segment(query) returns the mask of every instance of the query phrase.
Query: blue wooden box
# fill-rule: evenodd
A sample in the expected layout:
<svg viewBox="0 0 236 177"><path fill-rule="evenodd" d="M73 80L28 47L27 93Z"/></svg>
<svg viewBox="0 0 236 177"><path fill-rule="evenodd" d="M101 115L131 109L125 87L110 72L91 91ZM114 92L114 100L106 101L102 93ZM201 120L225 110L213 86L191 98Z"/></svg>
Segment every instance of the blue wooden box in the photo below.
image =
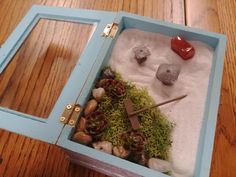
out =
<svg viewBox="0 0 236 177"><path fill-rule="evenodd" d="M108 62L113 47L119 34L125 29L130 28L135 28L149 32L155 32L170 36L180 35L189 40L197 40L205 43L213 47L214 51L214 57L211 70L203 123L201 132L196 165L194 175L196 177L204 177L209 175L212 153L217 116L220 92L222 72L223 68L226 39L224 35L213 33L165 22L139 16L122 12L117 13L77 9L41 6L33 6L4 44L0 50L0 72L2 72L10 61L38 21L43 18L46 19L58 20L83 23L96 25L96 28L88 44L82 54L79 61L75 67L60 96L49 116L46 120L40 118L15 111L6 108L0 107L0 128L4 129L60 146L65 150L73 161L111 176L132 176L163 177L167 175L158 172L102 152L96 150L72 141L71 138L75 130L74 126L77 122L80 111L74 113L73 119L67 120L62 115L66 114L66 106L71 103L79 105L78 108L83 107L87 100L94 83L101 70ZM77 75L83 75L78 79Z"/></svg>

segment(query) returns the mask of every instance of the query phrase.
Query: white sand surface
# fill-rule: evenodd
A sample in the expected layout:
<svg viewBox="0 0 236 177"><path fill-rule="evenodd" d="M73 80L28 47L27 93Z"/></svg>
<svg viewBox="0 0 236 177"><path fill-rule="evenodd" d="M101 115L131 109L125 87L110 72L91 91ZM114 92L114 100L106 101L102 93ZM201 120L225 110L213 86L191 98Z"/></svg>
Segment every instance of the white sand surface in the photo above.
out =
<svg viewBox="0 0 236 177"><path fill-rule="evenodd" d="M170 49L170 37L154 33L145 32L134 29L127 29L122 32L117 41L113 50L110 62L111 67L122 75L123 79L134 82L139 87L146 87L156 103L185 94L189 94L185 99L160 107L161 111L167 115L170 121L176 124L172 134L173 143L171 148L169 161L172 163L173 176L178 177L192 177L195 163L201 126L202 122L210 71L213 55L213 49L205 44L197 41L189 41L194 47L196 52L194 57L191 59L186 61L182 59ZM165 86L155 77L157 69L160 63L166 63L179 64L181 67L181 71L178 79L173 86ZM147 60L143 65L139 65L134 58L133 48L142 44L146 46L150 49L151 54Z"/></svg>

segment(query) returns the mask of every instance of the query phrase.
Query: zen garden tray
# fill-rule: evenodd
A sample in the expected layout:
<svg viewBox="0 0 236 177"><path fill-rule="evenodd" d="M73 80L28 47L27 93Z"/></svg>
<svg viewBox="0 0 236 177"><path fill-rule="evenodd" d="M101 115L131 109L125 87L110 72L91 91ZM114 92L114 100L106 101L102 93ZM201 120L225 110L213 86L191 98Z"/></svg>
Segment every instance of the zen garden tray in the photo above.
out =
<svg viewBox="0 0 236 177"><path fill-rule="evenodd" d="M0 49L0 73L3 74L9 64L28 37L41 20L60 21L90 26L91 33L76 64L53 107L49 112L46 119L39 116L14 110L6 106L0 107L0 128L56 145L64 149L72 161L111 176L134 176L159 177L180 175L185 176L205 177L209 175L217 116L226 41L224 35L204 31L123 12L111 12L43 6L33 6ZM189 169L184 164L184 152L188 151L186 144L182 147L177 143L181 137L188 142L192 142L184 134L191 134L192 130L198 138L193 139L194 145L189 151L191 162ZM155 104L176 98L176 100L163 107L144 109ZM181 129L181 119L185 113L190 116ZM199 90L193 93L194 84L199 85ZM183 106L188 104L196 105L190 109ZM194 97L199 94L203 95L202 100ZM140 108L145 110L135 114ZM183 89L185 82L190 84ZM183 156L176 156L175 152L183 155ZM191 122L191 117L198 122ZM80 44L80 40L73 42ZM208 56L211 62L207 63ZM194 124L200 125L197 129ZM202 109L202 114L197 111ZM163 62L163 68L159 68ZM183 148L183 152L177 151ZM173 90L177 91L172 95ZM199 80L195 79L195 75ZM201 115L197 117L193 115Z"/></svg>

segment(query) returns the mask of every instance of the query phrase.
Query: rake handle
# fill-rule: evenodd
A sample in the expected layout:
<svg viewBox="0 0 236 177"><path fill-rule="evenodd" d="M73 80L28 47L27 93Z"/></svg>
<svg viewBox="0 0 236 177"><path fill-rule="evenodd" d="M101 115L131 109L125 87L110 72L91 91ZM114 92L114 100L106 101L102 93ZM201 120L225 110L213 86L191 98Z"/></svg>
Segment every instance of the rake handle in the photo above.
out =
<svg viewBox="0 0 236 177"><path fill-rule="evenodd" d="M130 113L129 112L129 116L133 116L137 114L141 113L149 109L155 108L169 103L182 99L186 97L188 95L182 95L182 96L174 98L175 99L171 99L155 105L140 109L141 110L134 111Z"/></svg>

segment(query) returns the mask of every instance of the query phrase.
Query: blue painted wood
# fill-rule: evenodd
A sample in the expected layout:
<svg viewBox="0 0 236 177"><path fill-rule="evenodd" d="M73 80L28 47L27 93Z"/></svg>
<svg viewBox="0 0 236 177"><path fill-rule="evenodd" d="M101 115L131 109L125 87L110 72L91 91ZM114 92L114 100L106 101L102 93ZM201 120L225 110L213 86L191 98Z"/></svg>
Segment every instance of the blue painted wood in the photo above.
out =
<svg viewBox="0 0 236 177"><path fill-rule="evenodd" d="M96 26L94 33L82 54L79 60L71 74L58 99L47 120L44 120L34 116L20 113L19 112L4 108L0 108L0 128L15 132L27 136L51 143L55 143L56 142L61 131L64 126L59 122L59 118L67 104L76 102L77 97L83 87L89 73L96 60L105 40L101 35L106 24L113 22L116 14L111 12L92 11L79 9L62 8L58 7L37 6L33 6L4 44L0 51L0 73L4 70L18 49L24 41L39 19L43 18L55 20L60 20L91 24Z"/></svg>
<svg viewBox="0 0 236 177"><path fill-rule="evenodd" d="M155 20L153 19L135 15L128 13L122 12L117 15L121 18L123 18L122 20L124 24L124 28L137 28L144 31L151 32L155 32L172 37L174 37L177 35L181 36L188 40L198 40L205 43L213 47L214 48L217 46L218 42L218 38L223 35L216 33L206 31L199 29L193 28L178 24L174 24L169 22L165 22L160 20ZM199 39L200 36L200 40Z"/></svg>
<svg viewBox="0 0 236 177"><path fill-rule="evenodd" d="M136 28L144 31L161 33L170 36L180 35L189 40L197 40L205 43L213 47L214 51L214 57L212 65L205 108L204 119L201 132L194 177L205 177L209 176L210 167L214 137L219 101L221 81L223 66L226 38L224 35L204 31L166 22L151 19L131 14L120 12L114 21L119 24L120 31L129 28ZM105 163L108 163L118 167L146 177L161 177L168 176L144 167L95 150L86 146L74 142L70 140L75 129L67 125L64 128L57 144L62 147L71 151L85 155L92 158L97 159ZM77 101L78 104L85 105L95 80L99 73L101 68L108 62L111 51L117 37L113 40L107 39L103 46L103 50L99 55L95 64L92 69L92 71L89 75L86 83L83 88Z"/></svg>
<svg viewBox="0 0 236 177"><path fill-rule="evenodd" d="M213 149L215 132L217 120L218 107L220 99L221 85L224 61L224 57L226 45L226 37L224 36L216 36L219 40L215 50L213 62L209 81L209 85L206 104L205 105L205 109L203 122L201 132L199 145L198 150L196 163L195 172L196 177L202 177L209 176L212 157L212 153Z"/></svg>

